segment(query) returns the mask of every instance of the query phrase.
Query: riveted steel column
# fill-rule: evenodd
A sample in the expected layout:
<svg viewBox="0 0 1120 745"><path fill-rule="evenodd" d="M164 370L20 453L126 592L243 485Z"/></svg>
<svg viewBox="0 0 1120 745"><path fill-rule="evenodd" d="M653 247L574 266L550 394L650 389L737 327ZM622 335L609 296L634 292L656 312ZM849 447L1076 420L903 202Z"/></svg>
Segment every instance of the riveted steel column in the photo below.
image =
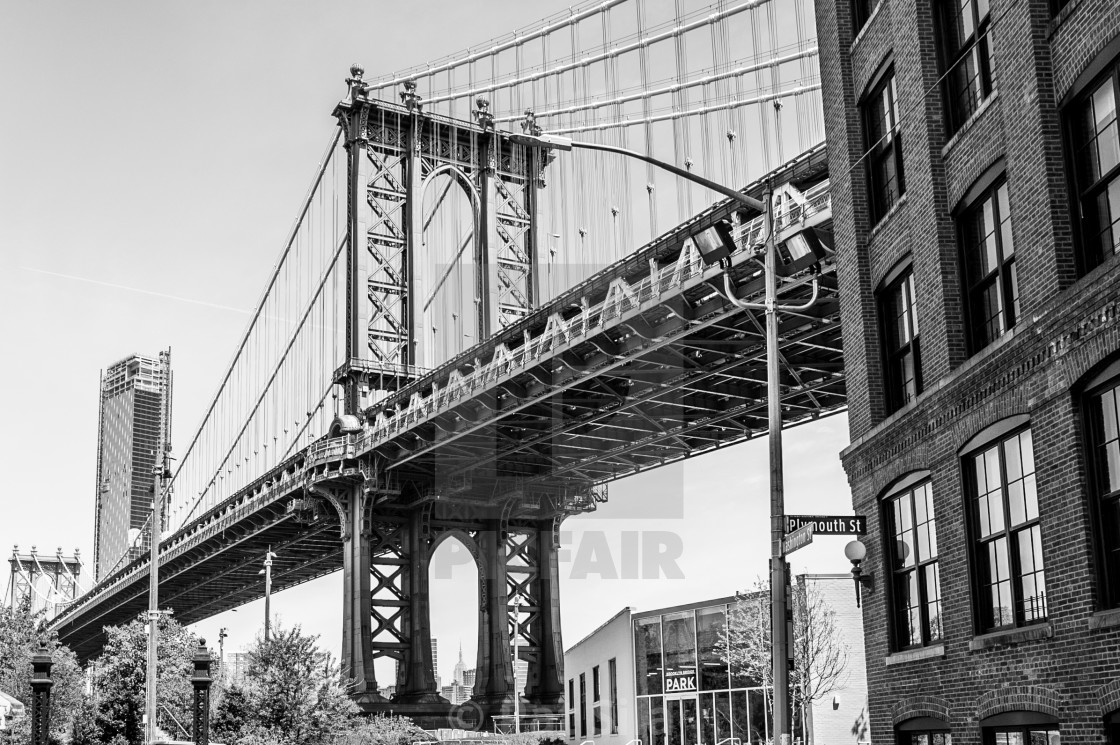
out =
<svg viewBox="0 0 1120 745"><path fill-rule="evenodd" d="M438 693L436 689L431 637L428 566L429 555L428 544L422 532L422 513L417 509L410 517L404 541L404 551L407 558L402 585L406 590L408 604L404 611L404 627L408 632L409 649L406 653L405 664L401 665L401 677L398 681L398 695L394 697L394 702L413 703L448 703Z"/></svg>
<svg viewBox="0 0 1120 745"><path fill-rule="evenodd" d="M539 625L535 635L540 644L540 652L529 666L525 696L530 704L554 707L563 704L563 652L560 619L558 552L559 546L555 539L554 523L550 520L536 524L534 539L537 544L538 574L534 582L534 602L539 608L537 621Z"/></svg>
<svg viewBox="0 0 1120 745"><path fill-rule="evenodd" d="M367 85L362 82L362 68L353 66L347 83L350 87L349 99L335 111L343 130L348 158L347 204L346 321L346 355L348 361L365 359L367 355L369 326L368 272L367 261L368 219L367 188L370 168L367 154L369 106L366 102ZM355 377L346 382L344 396L344 413L354 415L361 415L361 382Z"/></svg>
<svg viewBox="0 0 1120 745"><path fill-rule="evenodd" d="M488 716L512 712L514 684L509 627L509 613L506 576L506 555L503 535L498 521L490 520L478 536L480 573L479 594L479 636L476 683L472 700L479 704Z"/></svg>
<svg viewBox="0 0 1120 745"><path fill-rule="evenodd" d="M385 698L379 695L374 670L372 647L372 616L370 570L370 536L366 524L365 516L368 498L359 484L349 490L345 530L343 535L344 551L344 588L342 676L353 680L349 695L360 706L386 702Z"/></svg>
<svg viewBox="0 0 1120 745"><path fill-rule="evenodd" d="M209 691L212 681L210 673L211 659L204 639L200 639L198 648L193 659L194 673L191 680L194 691L193 714L193 742L197 745L209 745Z"/></svg>
<svg viewBox="0 0 1120 745"><path fill-rule="evenodd" d="M37 652L32 658L32 677L31 681L32 695L31 745L48 745L49 741L51 689L53 685L53 681L50 677L53 661L44 640L39 640L39 647Z"/></svg>

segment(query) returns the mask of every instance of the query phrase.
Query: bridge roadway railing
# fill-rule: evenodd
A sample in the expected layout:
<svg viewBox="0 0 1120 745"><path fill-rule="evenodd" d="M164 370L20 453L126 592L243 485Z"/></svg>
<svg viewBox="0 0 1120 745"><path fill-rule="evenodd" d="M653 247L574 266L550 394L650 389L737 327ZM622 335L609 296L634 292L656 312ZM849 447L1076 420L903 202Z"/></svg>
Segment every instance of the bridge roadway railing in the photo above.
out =
<svg viewBox="0 0 1120 745"><path fill-rule="evenodd" d="M641 309L668 296L679 295L682 289L711 269L702 262L698 252L685 250L676 264L650 270L649 275L632 284L625 284L619 276L607 290L602 300L583 306L581 311L568 319L554 313L538 336L532 337L526 329L522 344L511 348L500 342L495 346L492 359L463 374L453 362L434 372L428 380L431 387L427 397L421 394L422 380L388 400L408 403L392 417L381 413L359 437L357 449L364 452L438 414L449 410L514 374L534 367L560 347L567 348L589 339L622 318L624 311ZM788 200L775 218L775 232L780 235L818 218L831 219L831 205L828 179L805 191L801 203ZM744 262L764 240L764 220L760 215L741 226L736 232L739 248L731 257L734 264ZM441 386L435 378L447 375Z"/></svg>

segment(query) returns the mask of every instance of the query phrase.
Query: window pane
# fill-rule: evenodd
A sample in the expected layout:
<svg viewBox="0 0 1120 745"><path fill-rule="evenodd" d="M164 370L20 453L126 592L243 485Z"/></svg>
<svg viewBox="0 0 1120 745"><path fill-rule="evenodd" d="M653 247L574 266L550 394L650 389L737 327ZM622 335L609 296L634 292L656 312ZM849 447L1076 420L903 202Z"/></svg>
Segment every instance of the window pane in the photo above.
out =
<svg viewBox="0 0 1120 745"><path fill-rule="evenodd" d="M648 745L652 743L650 729L649 698L637 698L638 726L637 737L644 743Z"/></svg>
<svg viewBox="0 0 1120 745"><path fill-rule="evenodd" d="M1095 177L1110 170L1120 162L1120 141L1117 130L1115 100L1112 80L1110 78L1093 92L1091 99L1092 103L1093 129L1096 136L1096 161Z"/></svg>
<svg viewBox="0 0 1120 745"><path fill-rule="evenodd" d="M655 696L650 699L651 741L652 745L662 745L665 741L665 728L664 705L662 696Z"/></svg>
<svg viewBox="0 0 1120 745"><path fill-rule="evenodd" d="M716 735L715 720L715 711L714 707L713 694L704 694L700 696L700 741L706 745L714 745L718 740Z"/></svg>
<svg viewBox="0 0 1120 745"><path fill-rule="evenodd" d="M695 624L693 611L663 615L663 644L665 656L665 676L692 676L694 681L697 670Z"/></svg>
<svg viewBox="0 0 1120 745"><path fill-rule="evenodd" d="M716 742L732 737L730 706L730 695L727 691L715 693L716 729Z"/></svg>
<svg viewBox="0 0 1120 745"><path fill-rule="evenodd" d="M750 728L751 743L765 743L773 726L770 717L769 708L766 704L764 693L761 689L751 689L748 694L749 698Z"/></svg>
<svg viewBox="0 0 1120 745"><path fill-rule="evenodd" d="M941 606L939 591L938 563L933 563L925 568L925 585L927 601L926 615L928 619L930 641L942 639Z"/></svg>
<svg viewBox="0 0 1120 745"><path fill-rule="evenodd" d="M697 623L698 657L701 668L698 682L701 690L727 689L728 685L728 667L720 651L720 634L725 632L726 614L722 607L701 609L697 611Z"/></svg>
<svg viewBox="0 0 1120 745"><path fill-rule="evenodd" d="M636 684L638 695L662 693L662 666L660 618L655 617L635 621L635 630Z"/></svg>
<svg viewBox="0 0 1120 745"><path fill-rule="evenodd" d="M741 739L745 742L752 742L756 741L750 735L750 721L747 696L747 692L743 690L731 691L731 713L733 721L734 732L733 736Z"/></svg>

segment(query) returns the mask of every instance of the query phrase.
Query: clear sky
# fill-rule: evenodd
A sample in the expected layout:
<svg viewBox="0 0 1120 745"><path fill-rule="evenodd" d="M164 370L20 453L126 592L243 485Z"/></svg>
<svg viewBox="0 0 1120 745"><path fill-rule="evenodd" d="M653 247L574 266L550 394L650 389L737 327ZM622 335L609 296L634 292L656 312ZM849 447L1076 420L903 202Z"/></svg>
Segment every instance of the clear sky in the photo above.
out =
<svg viewBox="0 0 1120 745"><path fill-rule="evenodd" d="M174 440L179 445L191 434L228 361L285 238L334 122L329 113L342 95L349 65L360 61L371 78L485 41L567 7L569 2L427 0L423 3L230 1L135 2L60 0L53 2L9 2L0 7L0 345L0 382L7 398L0 435L0 468L6 483L0 503L0 547L79 548L92 559L98 371L124 356L171 348L175 377ZM569 645L626 605L648 608L732 594L766 571L767 525L766 442L760 441L702 457L664 472L620 482L598 513L569 520L562 575L563 634ZM787 436L788 512L850 513L850 495L836 454L847 442L847 423L841 415L795 430ZM440 675L449 680L460 638L470 667L478 631L461 620L475 606L473 570L445 545L433 564L433 629L441 644ZM341 628L341 581L336 575L275 596L274 607L284 623L302 623L337 655ZM212 642L219 627L229 627L228 650L244 647L261 624L261 602L197 625ZM841 538L823 538L794 556L795 570L846 571ZM679 551L680 580L643 575L642 550L660 544Z"/></svg>

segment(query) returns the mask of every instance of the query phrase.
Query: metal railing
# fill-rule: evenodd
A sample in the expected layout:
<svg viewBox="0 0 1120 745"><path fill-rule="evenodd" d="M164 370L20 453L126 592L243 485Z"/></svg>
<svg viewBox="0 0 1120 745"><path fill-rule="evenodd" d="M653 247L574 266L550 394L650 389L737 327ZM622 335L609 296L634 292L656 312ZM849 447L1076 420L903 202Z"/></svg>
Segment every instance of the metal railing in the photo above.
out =
<svg viewBox="0 0 1120 745"><path fill-rule="evenodd" d="M465 373L455 368L442 386L433 383L430 394L426 396L413 392L407 405L392 416L379 415L372 427L363 432L357 444L357 450L363 451L412 427L439 412L471 398L478 392L489 388L502 379L537 364L540 360L555 354L557 347L567 348L594 336L630 311L636 311L667 294L677 294L687 284L701 276L707 269L698 251L685 249L676 263L660 268L633 284L628 284L620 277L614 278L601 301L583 307L580 312L566 319L557 314L553 315L538 336L532 338L527 331L522 344L512 349L503 344L496 345L492 359ZM777 214L775 230L780 231L831 208L828 180L804 191L802 203L790 199ZM763 218L759 217L739 228L739 248L733 255L741 255L762 242Z"/></svg>

